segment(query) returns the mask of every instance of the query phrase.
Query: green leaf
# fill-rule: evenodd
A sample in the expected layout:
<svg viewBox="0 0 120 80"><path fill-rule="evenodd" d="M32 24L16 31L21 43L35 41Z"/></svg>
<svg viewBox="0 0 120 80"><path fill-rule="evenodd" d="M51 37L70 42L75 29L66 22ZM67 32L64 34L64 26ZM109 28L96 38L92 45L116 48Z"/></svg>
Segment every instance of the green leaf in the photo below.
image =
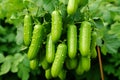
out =
<svg viewBox="0 0 120 80"><path fill-rule="evenodd" d="M120 23L120 15L118 14L116 14L114 18L114 22L115 20L116 22L119 21Z"/></svg>
<svg viewBox="0 0 120 80"><path fill-rule="evenodd" d="M13 60L11 68L11 72L14 72L12 73L17 72L18 72L18 65L23 61L24 57L24 56L19 53L16 53L13 58Z"/></svg>
<svg viewBox="0 0 120 80"><path fill-rule="evenodd" d="M0 45L0 50L1 52L6 51L8 51L8 49L6 45Z"/></svg>
<svg viewBox="0 0 120 80"><path fill-rule="evenodd" d="M116 71L114 75L118 77L120 80L120 66Z"/></svg>
<svg viewBox="0 0 120 80"><path fill-rule="evenodd" d="M46 9L44 10L49 12L52 13L53 9L54 11L57 5L58 7L58 0L43 0L43 8Z"/></svg>
<svg viewBox="0 0 120 80"><path fill-rule="evenodd" d="M94 25L99 29L105 28L104 23L102 19L98 17L94 17L93 19L94 21Z"/></svg>
<svg viewBox="0 0 120 80"><path fill-rule="evenodd" d="M114 63L115 68L116 67L120 65L120 60L119 62L120 58L120 54L119 53L112 55L112 56L109 60L109 62Z"/></svg>
<svg viewBox="0 0 120 80"><path fill-rule="evenodd" d="M24 56L23 64L27 67L29 68L29 64L30 66L29 62L30 63L28 58L26 54Z"/></svg>
<svg viewBox="0 0 120 80"><path fill-rule="evenodd" d="M0 34L5 35L6 33L6 29L4 28L0 25Z"/></svg>
<svg viewBox="0 0 120 80"><path fill-rule="evenodd" d="M10 56L7 56L5 59L4 63L1 65L0 71L0 75L4 75L4 74L8 73L11 67L12 59L14 57Z"/></svg>
<svg viewBox="0 0 120 80"><path fill-rule="evenodd" d="M30 69L28 65L29 62L26 62L26 56L23 61L19 64L18 76L22 79L20 80L28 80L29 76ZM27 58L27 60L28 60L28 59Z"/></svg>
<svg viewBox="0 0 120 80"><path fill-rule="evenodd" d="M12 42L15 41L15 34L13 33L11 33L6 36L8 42Z"/></svg>
<svg viewBox="0 0 120 80"><path fill-rule="evenodd" d="M109 65L105 65L104 68L104 69L107 73L108 74L114 74L115 73L115 69L113 65L111 64L107 64Z"/></svg>
<svg viewBox="0 0 120 80"><path fill-rule="evenodd" d="M4 17L9 18L10 18L11 14L15 13L21 10L21 8L22 10L24 6L22 0L13 0L15 1L9 0L5 0L0 3L0 4L2 8L2 10L1 8L2 12L0 12L4 14Z"/></svg>
<svg viewBox="0 0 120 80"><path fill-rule="evenodd" d="M68 4L68 0L59 0L60 2L64 4Z"/></svg>
<svg viewBox="0 0 120 80"><path fill-rule="evenodd" d="M114 6L109 4L108 9L109 11L117 13L117 12L120 13L120 6Z"/></svg>
<svg viewBox="0 0 120 80"><path fill-rule="evenodd" d="M67 9L65 5L61 4L59 7L59 10L61 14L63 19L65 19L65 18L67 15L67 10L65 9Z"/></svg>
<svg viewBox="0 0 120 80"><path fill-rule="evenodd" d="M119 66L120 65L120 61L118 59L115 64L115 66Z"/></svg>
<svg viewBox="0 0 120 80"><path fill-rule="evenodd" d="M98 15L96 14L98 11L99 6L100 8L100 4L102 0L92 0L94 1L90 1L89 6L90 13L92 14L92 16Z"/></svg>
<svg viewBox="0 0 120 80"><path fill-rule="evenodd" d="M16 41L17 45L21 45L23 42L23 25L21 24L19 24L17 28L17 30Z"/></svg>
<svg viewBox="0 0 120 80"><path fill-rule="evenodd" d="M77 21L82 22L84 19L84 14L80 12L81 8L78 8L78 9L74 15L74 21ZM86 13L86 12L85 11L85 13Z"/></svg>
<svg viewBox="0 0 120 80"><path fill-rule="evenodd" d="M105 45L102 45L101 48L102 53L105 55L107 54L107 49Z"/></svg>
<svg viewBox="0 0 120 80"><path fill-rule="evenodd" d="M110 23L112 22L112 18L111 13L109 10L105 10L103 13L103 20L104 18L105 22Z"/></svg>
<svg viewBox="0 0 120 80"><path fill-rule="evenodd" d="M104 40L104 45L106 46L107 50L107 52L112 54L117 53L118 49L120 46L120 41L117 37L116 39L116 36L107 34L103 36L105 37L103 38Z"/></svg>
<svg viewBox="0 0 120 80"><path fill-rule="evenodd" d="M95 27L97 34L97 44L98 46L102 46L102 39L105 34L106 34L107 30L103 23L103 20L99 18L95 17L97 18L94 17L94 25L96 28Z"/></svg>
<svg viewBox="0 0 120 80"><path fill-rule="evenodd" d="M120 40L120 23L117 22L111 25L111 30L110 28L109 34L112 34L116 35Z"/></svg>
<svg viewBox="0 0 120 80"><path fill-rule="evenodd" d="M104 25L102 20L100 19L94 19L95 23L94 23L97 28L97 32L98 36L97 39L97 45L101 46L102 52L105 56L107 52L108 53L112 53L110 54L117 53L119 46L120 48L120 43L119 45L120 41L115 35L111 35L109 31Z"/></svg>
<svg viewBox="0 0 120 80"><path fill-rule="evenodd" d="M3 63L5 59L4 55L1 53L0 54L0 63Z"/></svg>

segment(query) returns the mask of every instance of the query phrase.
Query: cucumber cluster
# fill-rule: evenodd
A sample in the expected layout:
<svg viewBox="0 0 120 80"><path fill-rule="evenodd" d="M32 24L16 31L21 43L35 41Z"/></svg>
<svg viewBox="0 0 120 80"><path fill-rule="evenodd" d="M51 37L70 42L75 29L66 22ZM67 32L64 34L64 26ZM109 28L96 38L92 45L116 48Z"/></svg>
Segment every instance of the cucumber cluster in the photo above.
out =
<svg viewBox="0 0 120 80"><path fill-rule="evenodd" d="M59 78L62 80L65 80L67 72L69 75L69 71L73 70L74 71L76 75L81 75L85 72L89 71L91 66L91 58L96 58L97 54L96 49L96 40L97 34L92 28L91 22L87 21L82 21L79 26L73 23L69 24L67 24L66 29L66 31L64 31L63 23L61 14L58 10L54 10L51 14L51 28L50 33L47 34L47 36L44 34L45 28L43 24L35 24L33 28L32 19L30 15L25 16L24 21L24 45L29 47L27 52L27 56L30 61L30 68L33 70L35 70L41 67L44 69L46 79ZM71 15L75 13L80 2L79 0L69 0L67 9L68 15ZM74 5L70 4L73 3ZM62 37L63 35L65 36L63 37ZM63 34L67 34L65 35ZM74 8L71 8L72 7ZM70 10L71 9L73 10Z"/></svg>

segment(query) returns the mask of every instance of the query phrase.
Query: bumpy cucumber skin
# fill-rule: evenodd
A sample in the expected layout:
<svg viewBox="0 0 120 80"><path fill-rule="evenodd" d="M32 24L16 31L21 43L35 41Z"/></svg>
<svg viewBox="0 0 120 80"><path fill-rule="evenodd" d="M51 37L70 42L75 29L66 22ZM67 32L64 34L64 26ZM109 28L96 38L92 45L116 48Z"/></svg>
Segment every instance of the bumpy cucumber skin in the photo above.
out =
<svg viewBox="0 0 120 80"><path fill-rule="evenodd" d="M76 11L78 7L78 0L69 0L68 3L67 8L67 12L69 15L73 15Z"/></svg>
<svg viewBox="0 0 120 80"><path fill-rule="evenodd" d="M91 42L91 56L92 58L96 58L97 56L96 46L97 34L94 30L92 33Z"/></svg>
<svg viewBox="0 0 120 80"><path fill-rule="evenodd" d="M42 68L45 70L47 70L50 66L50 65L47 61L45 57L41 63Z"/></svg>
<svg viewBox="0 0 120 80"><path fill-rule="evenodd" d="M91 61L90 57L81 57L81 60L82 66L84 70L85 71L89 71L91 67Z"/></svg>
<svg viewBox="0 0 120 80"><path fill-rule="evenodd" d="M46 49L46 60L50 63L52 63L54 59L55 53L55 45L52 41L51 35L49 34L47 38Z"/></svg>
<svg viewBox="0 0 120 80"><path fill-rule="evenodd" d="M66 67L70 70L75 69L76 68L78 63L77 62L77 58L73 58L75 59L67 59L66 62Z"/></svg>
<svg viewBox="0 0 120 80"><path fill-rule="evenodd" d="M46 79L51 79L52 77L51 73L51 69L50 68L46 70L45 71L45 75Z"/></svg>
<svg viewBox="0 0 120 80"><path fill-rule="evenodd" d="M68 49L68 55L71 59L75 58L77 51L77 30L76 26L72 24L73 25L68 25L67 37Z"/></svg>
<svg viewBox="0 0 120 80"><path fill-rule="evenodd" d="M39 25L35 25L34 27L32 39L28 52L27 57L28 55L28 59L32 60L33 59L36 57L40 47L41 47L42 42L43 38L43 34L44 30L42 25L38 24Z"/></svg>
<svg viewBox="0 0 120 80"><path fill-rule="evenodd" d="M26 46L30 46L29 45L31 41L32 35L32 20L31 16L27 14L26 16L25 14L24 21L24 43Z"/></svg>
<svg viewBox="0 0 120 80"><path fill-rule="evenodd" d="M64 44L62 43L58 45L55 57L54 61L51 68L51 73L53 77L57 77L59 74L63 66L64 61L66 57L67 51L67 46Z"/></svg>
<svg viewBox="0 0 120 80"><path fill-rule="evenodd" d="M59 12L55 10L55 11L52 12L52 23L51 32L52 40L55 44L60 38L62 33L62 18Z"/></svg>
<svg viewBox="0 0 120 80"><path fill-rule="evenodd" d="M39 65L39 61L36 59L32 60L30 62L30 68L33 70L37 69L38 65Z"/></svg>
<svg viewBox="0 0 120 80"><path fill-rule="evenodd" d="M61 80L65 80L66 76L66 70L62 69L59 74L58 76L60 79Z"/></svg>
<svg viewBox="0 0 120 80"><path fill-rule="evenodd" d="M79 38L79 51L80 51L82 56L86 56L90 55L90 50L91 36L91 24L87 21L83 21L81 24Z"/></svg>
<svg viewBox="0 0 120 80"><path fill-rule="evenodd" d="M82 75L84 73L84 69L83 68L81 59L79 59L79 62L77 67L76 70L75 70L77 75Z"/></svg>

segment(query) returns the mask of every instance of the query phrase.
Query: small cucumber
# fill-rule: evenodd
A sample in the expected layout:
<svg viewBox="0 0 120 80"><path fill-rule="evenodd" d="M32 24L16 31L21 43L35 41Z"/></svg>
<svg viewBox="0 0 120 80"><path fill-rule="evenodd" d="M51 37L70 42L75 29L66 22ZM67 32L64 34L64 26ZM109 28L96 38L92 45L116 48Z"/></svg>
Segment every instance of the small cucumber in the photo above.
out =
<svg viewBox="0 0 120 80"><path fill-rule="evenodd" d="M68 25L67 37L68 49L68 55L71 59L75 58L77 51L77 29L75 25L73 23L72 25Z"/></svg>
<svg viewBox="0 0 120 80"><path fill-rule="evenodd" d="M86 56L90 55L90 50L91 36L91 26L90 22L86 21L83 21L81 24L79 38L79 49L81 53L82 56Z"/></svg>
<svg viewBox="0 0 120 80"><path fill-rule="evenodd" d="M84 69L83 68L81 59L79 59L79 62L77 67L76 70L75 70L77 75L82 75L84 73Z"/></svg>
<svg viewBox="0 0 120 80"><path fill-rule="evenodd" d="M66 78L66 70L64 69L62 69L59 74L58 76L60 79L61 80L65 80Z"/></svg>
<svg viewBox="0 0 120 80"><path fill-rule="evenodd" d="M51 68L50 68L46 70L45 71L45 75L46 79L51 79L52 77L51 72Z"/></svg>
<svg viewBox="0 0 120 80"><path fill-rule="evenodd" d="M91 56L92 58L96 58L97 57L96 44L97 34L94 30L92 33L91 42Z"/></svg>
<svg viewBox="0 0 120 80"><path fill-rule="evenodd" d="M52 40L50 33L47 38L46 47L46 60L50 63L52 63L54 59L55 53L55 45L52 41Z"/></svg>
<svg viewBox="0 0 120 80"><path fill-rule="evenodd" d="M81 60L82 66L84 70L85 71L89 71L91 66L91 61L90 57L81 57Z"/></svg>
<svg viewBox="0 0 120 80"><path fill-rule="evenodd" d="M41 63L42 68L45 70L49 68L50 66L50 65L47 61L45 57Z"/></svg>
<svg viewBox="0 0 120 80"><path fill-rule="evenodd" d="M27 14L26 16L25 14L24 21L24 43L26 46L30 46L29 45L31 41L32 35L32 20L31 16Z"/></svg>
<svg viewBox="0 0 120 80"><path fill-rule="evenodd" d="M32 39L28 52L27 57L28 55L28 59L32 60L33 59L36 57L39 50L41 46L43 38L43 34L44 30L42 25L38 24L39 25L35 25L34 27Z"/></svg>
<svg viewBox="0 0 120 80"><path fill-rule="evenodd" d="M38 59L32 59L34 60L30 60L30 68L33 70L37 69L39 64L39 63Z"/></svg>
<svg viewBox="0 0 120 80"><path fill-rule="evenodd" d="M56 11L56 10L52 12L52 23L51 32L52 40L55 44L60 38L62 33L62 17L59 12L60 11Z"/></svg>
<svg viewBox="0 0 120 80"><path fill-rule="evenodd" d="M68 2L67 9L67 13L70 15L74 14L76 11L78 7L78 0L69 0Z"/></svg>
<svg viewBox="0 0 120 80"><path fill-rule="evenodd" d="M51 68L51 73L53 77L57 77L62 69L64 61L66 57L67 51L67 46L64 44L62 43L58 45L55 57L54 61Z"/></svg>
<svg viewBox="0 0 120 80"><path fill-rule="evenodd" d="M70 70L75 69L77 66L77 58L71 59L67 58L66 63L66 67Z"/></svg>

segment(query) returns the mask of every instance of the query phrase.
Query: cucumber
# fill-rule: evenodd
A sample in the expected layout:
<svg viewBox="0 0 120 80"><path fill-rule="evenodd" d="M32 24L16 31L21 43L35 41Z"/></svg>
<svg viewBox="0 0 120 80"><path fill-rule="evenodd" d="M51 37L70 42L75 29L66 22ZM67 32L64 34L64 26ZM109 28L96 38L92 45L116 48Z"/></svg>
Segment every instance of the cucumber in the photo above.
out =
<svg viewBox="0 0 120 80"><path fill-rule="evenodd" d="M85 71L89 71L91 66L91 61L90 57L81 57L81 60L82 66L84 70Z"/></svg>
<svg viewBox="0 0 120 80"><path fill-rule="evenodd" d="M66 70L64 69L62 69L59 74L58 76L60 79L61 80L65 80L66 78Z"/></svg>
<svg viewBox="0 0 120 80"><path fill-rule="evenodd" d="M91 48L90 46L91 50L91 56L92 58L96 58L97 57L96 44L97 34L94 30L92 33L91 42Z"/></svg>
<svg viewBox="0 0 120 80"><path fill-rule="evenodd" d="M73 15L76 11L78 7L78 0L69 0L68 3L67 8L67 12L69 15Z"/></svg>
<svg viewBox="0 0 120 80"><path fill-rule="evenodd" d="M50 33L47 38L46 47L46 60L50 63L52 63L54 59L55 53L55 45L52 41L52 40Z"/></svg>
<svg viewBox="0 0 120 80"><path fill-rule="evenodd" d="M83 68L81 59L79 59L79 62L77 67L76 70L75 70L77 75L82 75L84 73L84 69Z"/></svg>
<svg viewBox="0 0 120 80"><path fill-rule="evenodd" d="M77 29L75 25L73 24L72 24L68 26L67 36L68 50L68 55L71 59L75 58L77 51Z"/></svg>
<svg viewBox="0 0 120 80"><path fill-rule="evenodd" d="M46 70L51 67L50 66L50 65L47 61L45 57L41 63L42 68L45 70Z"/></svg>
<svg viewBox="0 0 120 80"><path fill-rule="evenodd" d="M51 72L51 68L50 68L46 70L45 71L45 75L46 79L51 79L52 77Z"/></svg>
<svg viewBox="0 0 120 80"><path fill-rule="evenodd" d="M55 57L54 61L51 68L51 73L53 77L57 77L62 69L66 56L67 52L67 46L64 44L62 43L58 45Z"/></svg>
<svg viewBox="0 0 120 80"><path fill-rule="evenodd" d="M90 22L86 21L83 21L81 24L79 38L79 50L82 56L86 56L90 55L90 50L91 36L91 26Z"/></svg>
<svg viewBox="0 0 120 80"><path fill-rule="evenodd" d="M27 14L26 16L25 14L24 21L24 43L26 46L30 46L29 45L31 41L32 35L32 20L31 16Z"/></svg>
<svg viewBox="0 0 120 80"><path fill-rule="evenodd" d="M38 59L32 59L34 60L30 60L30 68L33 70L37 69L39 64L39 63Z"/></svg>
<svg viewBox="0 0 120 80"><path fill-rule="evenodd" d="M56 11L56 10L52 12L52 23L51 32L52 40L55 44L60 38L62 33L62 18L60 13L58 12L60 11Z"/></svg>
<svg viewBox="0 0 120 80"><path fill-rule="evenodd" d="M66 63L66 65L67 69L71 70L76 68L77 66L77 58L71 59L67 58Z"/></svg>
<svg viewBox="0 0 120 80"><path fill-rule="evenodd" d="M28 52L27 57L28 55L28 59L32 60L33 59L36 57L39 50L41 46L43 38L43 34L44 30L42 25L40 24L38 24L34 26L33 34L32 39Z"/></svg>

